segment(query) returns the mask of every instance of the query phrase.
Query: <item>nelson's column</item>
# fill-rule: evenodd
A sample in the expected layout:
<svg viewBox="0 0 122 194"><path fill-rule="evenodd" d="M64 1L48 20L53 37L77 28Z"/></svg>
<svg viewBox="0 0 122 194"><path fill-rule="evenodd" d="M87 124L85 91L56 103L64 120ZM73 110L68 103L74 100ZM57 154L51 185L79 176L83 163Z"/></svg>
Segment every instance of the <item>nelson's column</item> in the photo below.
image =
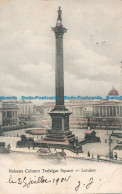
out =
<svg viewBox="0 0 122 194"><path fill-rule="evenodd" d="M78 140L75 136L69 129L69 116L71 113L64 105L64 78L63 59L63 36L67 31L67 29L63 27L62 22L62 11L60 7L59 6L57 22L55 27L52 27L52 31L54 32L56 40L56 55L55 74L55 90L57 99L56 100L56 104L53 110L52 109L49 113L52 119L52 129L48 130L48 132L46 136L40 141L40 143L46 146L47 145L51 147L64 148L69 149L73 151L76 150L74 151L82 152L82 148L79 144Z"/></svg>

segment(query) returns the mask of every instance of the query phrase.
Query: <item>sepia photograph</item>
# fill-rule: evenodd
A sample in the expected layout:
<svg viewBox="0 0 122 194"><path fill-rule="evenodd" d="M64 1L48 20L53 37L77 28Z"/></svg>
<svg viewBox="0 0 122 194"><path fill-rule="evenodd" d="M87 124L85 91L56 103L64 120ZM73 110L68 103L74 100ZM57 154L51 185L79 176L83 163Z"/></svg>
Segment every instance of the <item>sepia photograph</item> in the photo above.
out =
<svg viewBox="0 0 122 194"><path fill-rule="evenodd" d="M1 85L0 90L0 193L3 194L99 194L122 194L122 0L33 0L0 0L0 81Z"/></svg>

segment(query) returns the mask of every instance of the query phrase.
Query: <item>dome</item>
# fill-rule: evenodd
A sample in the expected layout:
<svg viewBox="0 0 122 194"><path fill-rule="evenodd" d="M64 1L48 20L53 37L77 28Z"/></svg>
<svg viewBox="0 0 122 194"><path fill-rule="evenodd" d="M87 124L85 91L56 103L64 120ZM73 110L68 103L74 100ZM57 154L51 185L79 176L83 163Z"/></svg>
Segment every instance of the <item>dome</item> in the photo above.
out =
<svg viewBox="0 0 122 194"><path fill-rule="evenodd" d="M113 89L109 91L108 95L111 96L119 96L119 95L118 91L114 89L114 86Z"/></svg>

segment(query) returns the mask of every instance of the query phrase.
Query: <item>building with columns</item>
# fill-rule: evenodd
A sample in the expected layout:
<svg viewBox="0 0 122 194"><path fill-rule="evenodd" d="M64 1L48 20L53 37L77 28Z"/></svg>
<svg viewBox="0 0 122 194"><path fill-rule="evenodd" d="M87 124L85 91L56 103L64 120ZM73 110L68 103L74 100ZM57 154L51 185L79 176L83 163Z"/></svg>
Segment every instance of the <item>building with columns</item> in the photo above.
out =
<svg viewBox="0 0 122 194"><path fill-rule="evenodd" d="M94 126L99 125L97 126L101 126L103 125L105 127L109 125L110 126L116 126L112 128L121 128L122 124L122 100L108 100L102 99L104 100L94 101L96 100L89 101L83 100L79 102L77 102L77 100L66 102L65 105L72 113L70 117L70 126L72 127L76 127L80 128L84 127L87 123L87 118L89 117L93 125ZM50 125L50 118L48 114L49 111L54 107L54 103L46 103L43 105L44 111L44 118L47 119L47 120ZM118 91L113 88L107 95L111 97L116 96L114 97L119 96L119 95Z"/></svg>

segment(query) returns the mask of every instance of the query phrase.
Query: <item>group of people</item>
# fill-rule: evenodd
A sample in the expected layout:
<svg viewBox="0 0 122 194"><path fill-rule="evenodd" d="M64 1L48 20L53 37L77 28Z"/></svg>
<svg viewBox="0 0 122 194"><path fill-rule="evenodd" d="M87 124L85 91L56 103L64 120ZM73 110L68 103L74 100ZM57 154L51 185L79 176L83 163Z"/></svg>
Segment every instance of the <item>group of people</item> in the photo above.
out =
<svg viewBox="0 0 122 194"><path fill-rule="evenodd" d="M98 155L97 153L97 159L99 162L100 157L99 153ZM88 150L87 156L90 157L90 155L91 155L89 151ZM114 157L117 161L117 152L114 156ZM94 158L93 154L92 153L92 158Z"/></svg>
<svg viewBox="0 0 122 194"><path fill-rule="evenodd" d="M99 161L100 156L101 155L97 154L97 160ZM91 155L89 151L88 150L87 156L90 157ZM93 160L94 156L92 153L92 158Z"/></svg>

